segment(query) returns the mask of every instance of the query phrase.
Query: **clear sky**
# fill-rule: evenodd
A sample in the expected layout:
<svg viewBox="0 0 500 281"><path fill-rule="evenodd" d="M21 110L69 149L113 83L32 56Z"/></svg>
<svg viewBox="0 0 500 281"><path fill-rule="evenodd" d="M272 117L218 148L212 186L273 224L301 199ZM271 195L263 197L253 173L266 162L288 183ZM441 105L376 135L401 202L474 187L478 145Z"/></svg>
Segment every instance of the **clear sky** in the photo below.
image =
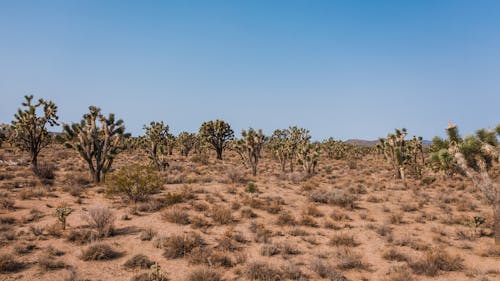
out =
<svg viewBox="0 0 500 281"><path fill-rule="evenodd" d="M152 120L164 120L177 133L183 130L197 131L203 121L220 118L229 122L237 132L250 126L271 133L273 129L296 125L308 128L316 140L332 136L337 139L359 138L372 139L385 135L395 127L407 127L411 134L421 135L428 139L435 135L441 135L449 120L456 122L464 133L483 127L493 126L500 122L500 1L453 1L449 0L417 1L318 1L304 0L190 1L94 1L88 0L40 1L0 0L0 122L10 122L24 95L31 94L53 100L59 107L61 122L78 122L90 104L100 106L105 113L111 112L124 119L128 130L136 135L142 133L142 125Z"/></svg>

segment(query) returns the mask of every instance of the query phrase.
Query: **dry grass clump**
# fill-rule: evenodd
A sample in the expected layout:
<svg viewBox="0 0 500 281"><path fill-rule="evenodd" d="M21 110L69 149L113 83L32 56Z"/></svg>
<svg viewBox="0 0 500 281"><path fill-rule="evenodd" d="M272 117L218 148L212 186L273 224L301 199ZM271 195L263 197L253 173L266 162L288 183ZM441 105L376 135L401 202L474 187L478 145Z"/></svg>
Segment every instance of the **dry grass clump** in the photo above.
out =
<svg viewBox="0 0 500 281"><path fill-rule="evenodd" d="M24 268L24 264L18 261L17 260L13 255L9 254L0 254L0 273L8 273L15 272L19 271Z"/></svg>
<svg viewBox="0 0 500 281"><path fill-rule="evenodd" d="M416 274L422 275L433 276L438 275L439 271L461 271L464 267L463 263L463 259L459 256L452 256L442 249L432 249L428 250L424 256L415 262L410 264L410 266Z"/></svg>
<svg viewBox="0 0 500 281"><path fill-rule="evenodd" d="M341 190L317 190L312 192L309 196L310 200L320 203L334 205L349 209L353 209L356 207L357 195Z"/></svg>
<svg viewBox="0 0 500 281"><path fill-rule="evenodd" d="M21 255L27 254L32 252L33 250L37 248L35 244L31 243L30 243L23 242L19 243L14 246L14 250L16 254Z"/></svg>
<svg viewBox="0 0 500 281"><path fill-rule="evenodd" d="M163 244L164 252L164 257L175 259L184 257L196 248L199 247L203 247L205 243L199 234L192 232L184 234L176 234L172 235L165 240Z"/></svg>
<svg viewBox="0 0 500 281"><path fill-rule="evenodd" d="M126 261L123 265L124 267L132 269L140 268L144 269L148 269L155 263L152 261L146 256L142 254L136 254Z"/></svg>
<svg viewBox="0 0 500 281"><path fill-rule="evenodd" d="M282 212L278 217L276 224L282 226L286 225L293 226L297 225L297 222L295 218L291 213L291 212L286 211L288 212Z"/></svg>
<svg viewBox="0 0 500 281"><path fill-rule="evenodd" d="M62 269L66 267L66 265L64 262L56 260L54 255L47 251L43 253L37 258L37 263L41 270L46 271L53 270Z"/></svg>
<svg viewBox="0 0 500 281"><path fill-rule="evenodd" d="M359 243L355 241L354 237L351 235L344 233L340 233L342 234L337 234L331 237L329 243L330 245L335 246L342 246L355 247L359 245Z"/></svg>
<svg viewBox="0 0 500 281"><path fill-rule="evenodd" d="M351 250L347 248L343 248L339 250L338 250L336 254L337 259L338 263L337 264L337 268L342 269L367 269L371 266L370 265L364 262L362 258L361 254L358 253Z"/></svg>
<svg viewBox="0 0 500 281"><path fill-rule="evenodd" d="M335 269L333 265L321 259L317 258L310 263L310 266L311 270L317 274L322 278L328 278L328 280L337 281L348 281L348 279Z"/></svg>
<svg viewBox="0 0 500 281"><path fill-rule="evenodd" d="M167 210L162 213L162 218L170 222L178 224L185 225L189 224L190 222L189 214L181 208L174 206Z"/></svg>
<svg viewBox="0 0 500 281"><path fill-rule="evenodd" d="M271 237L272 235L272 231L266 228L264 224L252 222L250 224L250 230L254 235L254 241L256 242L267 243Z"/></svg>
<svg viewBox="0 0 500 281"><path fill-rule="evenodd" d="M112 247L106 244L102 243L96 243L89 246L81 252L80 258L84 261L91 261L110 260L119 257L119 253L115 251Z"/></svg>
<svg viewBox="0 0 500 281"><path fill-rule="evenodd" d="M208 267L200 267L192 270L189 274L187 278L187 281L220 281L224 280L221 275L218 271Z"/></svg>
<svg viewBox="0 0 500 281"><path fill-rule="evenodd" d="M282 266L281 269L285 278L291 280L298 280L305 281L309 280L309 279L308 275L303 272L300 267L301 266L292 263L288 263L288 264Z"/></svg>
<svg viewBox="0 0 500 281"><path fill-rule="evenodd" d="M229 167L225 172L221 180L222 183L241 184L247 182L244 171L241 170L243 169L238 169L233 167Z"/></svg>
<svg viewBox="0 0 500 281"><path fill-rule="evenodd" d="M395 248L390 248L383 253L382 257L387 260L394 261L406 262L410 260L409 259L408 256L397 249Z"/></svg>
<svg viewBox="0 0 500 281"><path fill-rule="evenodd" d="M81 228L77 228L75 229L71 229L67 232L66 236L66 240L70 242L72 242L81 245L89 243L97 239L96 234L91 231L92 230Z"/></svg>
<svg viewBox="0 0 500 281"><path fill-rule="evenodd" d="M230 224L234 222L234 218L233 218L231 210L221 205L216 205L212 207L211 212L211 218L213 219L215 223L223 225L228 224Z"/></svg>
<svg viewBox="0 0 500 281"><path fill-rule="evenodd" d="M140 233L138 238L142 241L151 241L153 237L157 234L155 230L153 228L149 227L147 228L142 230Z"/></svg>
<svg viewBox="0 0 500 281"><path fill-rule="evenodd" d="M115 216L113 212L108 207L102 206L96 205L98 206L92 206L88 208L87 212L82 215L82 219L93 229L97 231L98 237L108 237L113 233L114 227Z"/></svg>
<svg viewBox="0 0 500 281"><path fill-rule="evenodd" d="M233 267L237 263L233 259L228 253L227 251L215 250L203 247L197 247L191 251L188 256L188 260L190 264L213 266L219 266L227 268Z"/></svg>
<svg viewBox="0 0 500 281"><path fill-rule="evenodd" d="M406 264L403 266L393 267L390 269L385 281L412 281L416 280L411 271Z"/></svg>
<svg viewBox="0 0 500 281"><path fill-rule="evenodd" d="M245 272L246 277L251 280L268 281L278 281L283 279L283 272L267 263L259 261L249 263L246 267Z"/></svg>

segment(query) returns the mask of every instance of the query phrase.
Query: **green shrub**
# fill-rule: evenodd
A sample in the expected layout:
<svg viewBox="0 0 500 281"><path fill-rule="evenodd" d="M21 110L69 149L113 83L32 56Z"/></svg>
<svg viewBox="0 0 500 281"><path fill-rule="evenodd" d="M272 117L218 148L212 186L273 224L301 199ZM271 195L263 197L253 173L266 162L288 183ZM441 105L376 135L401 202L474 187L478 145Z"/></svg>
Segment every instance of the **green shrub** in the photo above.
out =
<svg viewBox="0 0 500 281"><path fill-rule="evenodd" d="M135 203L139 201L144 201L152 194L156 193L162 188L163 182L157 170L150 166L134 165L129 165L113 173L106 179L107 191L108 194L120 194L126 196L127 198Z"/></svg>

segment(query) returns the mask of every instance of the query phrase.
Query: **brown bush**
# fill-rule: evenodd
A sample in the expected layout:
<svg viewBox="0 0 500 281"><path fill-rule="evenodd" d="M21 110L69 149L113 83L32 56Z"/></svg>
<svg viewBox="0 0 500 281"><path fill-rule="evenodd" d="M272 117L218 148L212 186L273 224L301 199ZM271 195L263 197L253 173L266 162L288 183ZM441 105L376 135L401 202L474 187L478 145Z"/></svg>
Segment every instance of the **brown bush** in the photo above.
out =
<svg viewBox="0 0 500 281"><path fill-rule="evenodd" d="M432 249L427 251L425 255L420 259L415 262L410 264L410 266L416 274L423 275L431 276L435 276L441 271L461 271L464 267L463 262L463 258L456 256L451 256L446 252L442 249Z"/></svg>
<svg viewBox="0 0 500 281"><path fill-rule="evenodd" d="M317 190L312 192L309 196L310 200L320 203L334 205L349 209L354 209L356 206L357 196L353 194L346 192L342 190Z"/></svg>
<svg viewBox="0 0 500 281"><path fill-rule="evenodd" d="M87 212L82 215L82 219L87 222L90 227L97 231L98 237L106 237L111 235L114 229L115 214L107 207L96 205L98 206L92 206L88 208Z"/></svg>
<svg viewBox="0 0 500 281"><path fill-rule="evenodd" d="M148 269L155 263L152 261L146 256L142 254L136 254L126 261L123 265L124 267L132 269L140 268L144 269Z"/></svg>
<svg viewBox="0 0 500 281"><path fill-rule="evenodd" d="M110 260L116 258L120 256L121 255L117 252L110 246L106 244L101 243L97 243L89 246L81 252L80 258L85 261L89 261Z"/></svg>
<svg viewBox="0 0 500 281"><path fill-rule="evenodd" d="M342 246L355 247L359 245L359 243L355 241L354 237L351 235L343 233L339 234L337 234L331 237L329 244L333 246Z"/></svg>
<svg viewBox="0 0 500 281"><path fill-rule="evenodd" d="M216 270L206 267L200 267L192 270L189 274L187 278L187 281L220 281L224 280L221 274Z"/></svg>
<svg viewBox="0 0 500 281"><path fill-rule="evenodd" d="M178 235L176 234L172 235L165 240L163 245L164 249L164 256L168 258L176 259L177 258L181 258L187 255L197 247L204 247L204 242L200 235L193 232Z"/></svg>
<svg viewBox="0 0 500 281"><path fill-rule="evenodd" d="M170 208L162 213L162 218L170 222L183 225L186 225L190 223L190 219L188 213L182 209L174 206Z"/></svg>
<svg viewBox="0 0 500 281"><path fill-rule="evenodd" d="M234 221L231 210L221 205L217 205L212 207L211 212L211 216L214 221L215 222L222 225L227 224L233 223Z"/></svg>
<svg viewBox="0 0 500 281"><path fill-rule="evenodd" d="M278 281L283 279L283 272L280 270L268 264L269 263L255 261L250 263L246 266L245 273L248 279L252 280L267 281Z"/></svg>
<svg viewBox="0 0 500 281"><path fill-rule="evenodd" d="M6 273L15 272L19 271L24 268L24 264L20 262L17 261L13 255L9 254L0 254L0 273Z"/></svg>

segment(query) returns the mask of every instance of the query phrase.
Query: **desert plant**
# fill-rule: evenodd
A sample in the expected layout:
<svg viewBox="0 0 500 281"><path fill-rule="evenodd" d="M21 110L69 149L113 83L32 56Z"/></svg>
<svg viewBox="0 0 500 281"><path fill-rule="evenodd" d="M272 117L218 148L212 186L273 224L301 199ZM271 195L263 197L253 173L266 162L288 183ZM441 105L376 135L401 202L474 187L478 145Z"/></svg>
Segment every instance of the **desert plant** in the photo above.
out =
<svg viewBox="0 0 500 281"><path fill-rule="evenodd" d="M319 143L302 142L298 147L297 150L298 163L302 165L303 169L308 176L315 174L315 170L318 164L319 159L320 155L320 147Z"/></svg>
<svg viewBox="0 0 500 281"><path fill-rule="evenodd" d="M89 246L82 251L80 258L84 261L90 261L109 260L113 259L119 256L119 253L115 251L112 247L106 244L101 243L97 243Z"/></svg>
<svg viewBox="0 0 500 281"><path fill-rule="evenodd" d="M106 182L106 191L110 194L121 194L126 196L127 198L135 203L146 200L150 194L153 194L157 192L162 188L163 181L157 170L150 166L146 166L135 164L133 165L126 166L110 174Z"/></svg>
<svg viewBox="0 0 500 281"><path fill-rule="evenodd" d="M296 160L300 153L299 151L302 150L305 145L310 142L311 137L309 134L309 130L295 126L288 128L289 134L288 147L290 155L290 171L293 172L294 170L294 165Z"/></svg>
<svg viewBox="0 0 500 281"><path fill-rule="evenodd" d="M48 145L52 139L48 131L47 126L54 126L58 124L57 106L51 101L47 101L43 99L39 99L37 103L32 103L34 95L24 96L25 100L22 105L26 109L18 109L18 112L14 115L14 119L11 123L10 130L11 130L10 141L22 150L28 152L31 158L31 164L34 171L37 172L38 164L38 156L42 149ZM37 115L37 111L39 108L43 108L43 113L41 116Z"/></svg>
<svg viewBox="0 0 500 281"><path fill-rule="evenodd" d="M145 135L143 139L144 148L148 154L152 164L159 170L164 169L168 166L168 163L166 155L168 152L169 145L171 141L171 135L169 132L169 126L164 124L163 122L158 122L152 121L149 126L144 125Z"/></svg>
<svg viewBox="0 0 500 281"><path fill-rule="evenodd" d="M114 229L114 225L115 215L108 207L102 206L96 205L98 206L92 206L88 208L87 212L82 215L83 220L86 221L89 226L97 231L98 237L106 237L111 235Z"/></svg>
<svg viewBox="0 0 500 281"><path fill-rule="evenodd" d="M180 235L175 234L167 238L163 246L165 250L164 255L165 257L174 259L183 257L190 253L196 248L204 246L204 242L200 235L196 233L192 232L191 233L179 234Z"/></svg>
<svg viewBox="0 0 500 281"><path fill-rule="evenodd" d="M180 148L181 155L185 156L185 157L189 156L190 151L194 148L198 140L197 134L185 132L181 132L177 137L176 141L177 143Z"/></svg>
<svg viewBox="0 0 500 281"><path fill-rule="evenodd" d="M14 272L18 271L24 267L24 264L18 261L17 260L13 255L5 253L1 253L3 254L0 254L0 273L5 273Z"/></svg>
<svg viewBox="0 0 500 281"><path fill-rule="evenodd" d="M63 230L67 229L66 228L66 220L67 218L72 212L73 211L71 207L65 204L62 205L56 208L55 213L58 219L61 224Z"/></svg>
<svg viewBox="0 0 500 281"><path fill-rule="evenodd" d="M423 152L422 137L414 137L410 140L406 140L407 130L404 128L400 130L395 128L395 134L388 134L386 138L380 138L377 147L380 153L382 153L385 159L391 164L395 174L395 177L402 180L404 185L406 186L406 171L409 167L419 178L421 175L424 163L423 160Z"/></svg>
<svg viewBox="0 0 500 281"><path fill-rule="evenodd" d="M133 269L137 268L148 269L154 264L148 257L142 254L136 254L126 261L123 265L124 267Z"/></svg>
<svg viewBox="0 0 500 281"><path fill-rule="evenodd" d="M285 172L286 165L290 158L290 152L288 148L289 135L289 131L285 129L283 130L278 129L273 132L273 134L270 138L269 143L269 147L274 157L279 161L282 172Z"/></svg>
<svg viewBox="0 0 500 281"><path fill-rule="evenodd" d="M500 245L500 185L498 180L495 180L494 171L498 171L500 160L500 152L499 143L497 137L500 136L500 124L493 130L489 130L481 129L477 131L475 136L467 136L465 139L460 136L457 126L450 123L447 129L448 139L441 142L447 145L448 152L452 155L458 166L473 183L476 187L480 189L485 196L488 202L492 206L494 217L494 221L495 241L496 245Z"/></svg>
<svg viewBox="0 0 500 281"><path fill-rule="evenodd" d="M224 280L219 272L213 269L206 267L199 267L194 269L194 270L190 272L187 278L188 281L220 281Z"/></svg>
<svg viewBox="0 0 500 281"><path fill-rule="evenodd" d="M121 119L115 121L115 115L110 113L107 119L101 112L100 108L91 105L88 110L91 111L83 116L83 120L79 123L73 123L71 126L67 124L63 124L65 143L67 147L76 149L83 159L87 162L92 176L95 183L99 183L110 169L117 154L121 152L124 148L123 139L129 135L125 133L125 127ZM99 122L102 126L97 126Z"/></svg>
<svg viewBox="0 0 500 281"><path fill-rule="evenodd" d="M252 173L255 177L257 173L257 168L259 161L261 157L261 151L264 144L267 140L267 137L263 134L261 128L256 132L253 128L249 128L248 131L242 130L242 138L234 141L232 147L240 156L243 161L244 165L248 168L249 167L252 169Z"/></svg>
<svg viewBox="0 0 500 281"><path fill-rule="evenodd" d="M200 128L199 133L200 137L206 142L210 144L216 152L217 156L217 159L222 160L222 152L227 146L230 140L234 139L234 133L229 124L224 121L220 120L213 121L208 121L203 123Z"/></svg>

